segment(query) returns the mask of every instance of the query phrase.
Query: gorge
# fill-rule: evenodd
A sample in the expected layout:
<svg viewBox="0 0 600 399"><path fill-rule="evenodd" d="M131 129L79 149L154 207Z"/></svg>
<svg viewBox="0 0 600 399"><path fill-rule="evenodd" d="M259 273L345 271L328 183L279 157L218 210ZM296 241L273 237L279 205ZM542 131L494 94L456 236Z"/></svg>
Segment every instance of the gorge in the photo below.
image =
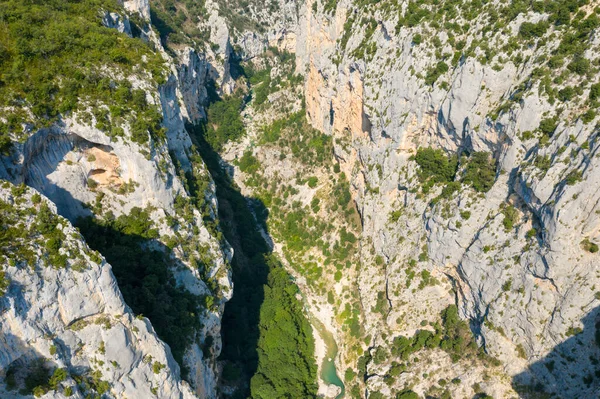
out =
<svg viewBox="0 0 600 399"><path fill-rule="evenodd" d="M0 397L87 398L438 398L600 398L600 204L599 140L600 126L600 4L592 0L302 0L1 0L0 13Z"/></svg>

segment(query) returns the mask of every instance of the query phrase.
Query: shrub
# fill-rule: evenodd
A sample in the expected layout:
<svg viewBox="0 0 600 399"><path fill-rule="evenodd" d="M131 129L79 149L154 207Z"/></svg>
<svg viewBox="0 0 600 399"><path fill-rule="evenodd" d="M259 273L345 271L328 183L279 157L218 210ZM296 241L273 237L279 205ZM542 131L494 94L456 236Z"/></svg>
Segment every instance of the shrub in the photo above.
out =
<svg viewBox="0 0 600 399"><path fill-rule="evenodd" d="M590 109L583 114L582 114L581 118L584 123L589 123L593 121L596 118L597 114L596 110L592 109Z"/></svg>
<svg viewBox="0 0 600 399"><path fill-rule="evenodd" d="M163 364L157 361L155 361L152 366L153 372L155 374L159 374L161 370L165 368L166 366Z"/></svg>
<svg viewBox="0 0 600 399"><path fill-rule="evenodd" d="M558 122L556 117L552 117L554 118L548 118L544 119L540 122L539 129L543 134L549 137L551 137L556 129L558 125Z"/></svg>
<svg viewBox="0 0 600 399"><path fill-rule="evenodd" d="M87 186L92 190L93 190L98 187L98 183L94 180L92 178L88 178L87 181Z"/></svg>
<svg viewBox="0 0 600 399"><path fill-rule="evenodd" d="M566 102L571 100L575 95L575 89L572 87L566 87L558 91L558 99L563 102Z"/></svg>
<svg viewBox="0 0 600 399"><path fill-rule="evenodd" d="M405 390L397 394L396 399L420 399L420 396L413 391L411 390Z"/></svg>
<svg viewBox="0 0 600 399"><path fill-rule="evenodd" d="M414 158L420 169L418 177L423 185L423 191L428 192L432 185L436 183L447 183L453 181L455 176L458 164L457 156L453 155L446 155L441 149L423 148L419 148L415 157Z"/></svg>
<svg viewBox="0 0 600 399"><path fill-rule="evenodd" d="M541 21L537 23L526 22L522 23L519 29L519 35L525 39L536 38L542 37L546 32L550 24L546 21Z"/></svg>
<svg viewBox="0 0 600 399"><path fill-rule="evenodd" d="M448 65L445 62L441 61L437 63L435 67L431 68L427 73L427 74L425 78L425 83L428 85L432 86L442 74L446 73L449 69Z"/></svg>
<svg viewBox="0 0 600 399"><path fill-rule="evenodd" d="M588 73L590 71L591 65L590 61L582 56L578 56L569 64L567 68L572 72L573 72L579 75L584 75Z"/></svg>
<svg viewBox="0 0 600 399"><path fill-rule="evenodd" d="M600 99L600 83L596 83L591 85L589 96L590 100L594 101Z"/></svg>
<svg viewBox="0 0 600 399"><path fill-rule="evenodd" d="M260 164L257 158L253 156L252 152L248 150L244 152L244 153L240 160L239 165L241 171L245 173L252 174L256 173L259 168L260 168Z"/></svg>
<svg viewBox="0 0 600 399"><path fill-rule="evenodd" d="M504 214L503 224L505 232L508 232L513 229L514 225L514 224L517 220L518 214L517 209L512 206L507 206L502 210L503 216Z"/></svg>
<svg viewBox="0 0 600 399"><path fill-rule="evenodd" d="M496 174L495 167L493 160L487 152L474 152L471 156L467 164L463 180L463 182L471 185L477 192L487 192L492 186L495 180Z"/></svg>
<svg viewBox="0 0 600 399"><path fill-rule="evenodd" d="M240 138L245 134L245 130L240 114L243 104L242 98L234 97L227 97L210 105L208 112L208 119L207 130L205 135L206 139L214 149L219 150L228 142L232 140L236 140Z"/></svg>
<svg viewBox="0 0 600 399"><path fill-rule="evenodd" d="M566 176L565 181L567 185L574 185L582 180L582 172L578 171L572 171Z"/></svg>
<svg viewBox="0 0 600 399"><path fill-rule="evenodd" d="M599 249L599 246L595 243L591 242L588 238L586 238L581 242L581 247L582 245L583 249L591 253L597 253Z"/></svg>

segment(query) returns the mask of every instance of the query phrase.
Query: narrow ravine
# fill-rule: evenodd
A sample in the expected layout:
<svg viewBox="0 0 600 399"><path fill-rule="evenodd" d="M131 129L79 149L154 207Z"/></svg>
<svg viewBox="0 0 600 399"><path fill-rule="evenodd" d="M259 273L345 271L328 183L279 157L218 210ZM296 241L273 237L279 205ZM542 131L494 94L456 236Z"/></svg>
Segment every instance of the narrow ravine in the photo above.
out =
<svg viewBox="0 0 600 399"><path fill-rule="evenodd" d="M314 342L310 324L302 309L302 304L298 299L298 289L261 234L260 229L247 200L241 193L225 170L218 153L213 150L205 140L203 126L188 126L189 130L194 132L194 140L216 184L216 192L219 203L219 219L224 235L234 250L234 255L231 264L233 274L234 294L231 300L226 304L222 325L223 348L219 359L222 369L220 385L220 397L227 398L249 397L259 399L268 399L274 397L287 397L291 394L299 398L314 398L317 390L317 367L313 357Z"/></svg>

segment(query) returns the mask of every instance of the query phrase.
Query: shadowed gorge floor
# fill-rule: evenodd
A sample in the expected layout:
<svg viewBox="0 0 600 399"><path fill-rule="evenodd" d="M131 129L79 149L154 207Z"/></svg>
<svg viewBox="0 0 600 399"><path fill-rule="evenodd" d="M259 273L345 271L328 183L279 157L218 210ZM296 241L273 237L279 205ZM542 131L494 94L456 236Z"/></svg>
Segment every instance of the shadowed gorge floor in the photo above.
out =
<svg viewBox="0 0 600 399"><path fill-rule="evenodd" d="M261 201L244 199L224 170L221 159L205 140L203 126L188 126L188 131L192 132L198 149L212 175L216 185L220 223L226 238L234 250L232 265L234 292L232 299L226 304L222 325L223 348L220 358L223 362L223 385L236 388L230 398L270 398L290 394L298 398L316 397L316 365L313 358L314 344L310 325L303 313L301 304L296 297L298 288L291 282L290 277L279 262L272 254L259 229L259 223L266 224L260 219L269 215Z"/></svg>

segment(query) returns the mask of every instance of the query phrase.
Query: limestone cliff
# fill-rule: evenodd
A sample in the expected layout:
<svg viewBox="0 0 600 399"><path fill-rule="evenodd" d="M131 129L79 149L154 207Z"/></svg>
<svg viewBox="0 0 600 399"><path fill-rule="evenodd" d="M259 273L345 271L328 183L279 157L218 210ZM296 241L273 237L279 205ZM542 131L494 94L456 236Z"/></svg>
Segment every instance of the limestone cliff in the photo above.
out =
<svg viewBox="0 0 600 399"><path fill-rule="evenodd" d="M453 396L470 397L484 391L495 397L510 397L516 388L524 396L543 391L564 397L591 397L598 394L596 329L599 300L597 264L598 216L597 168L598 48L598 9L586 2L549 2L526 5L495 2L373 2L341 0L300 4L284 34L286 44L295 41L296 71L303 74L306 115L312 126L332 137L335 156L350 185L361 219L357 276L345 268L342 278L334 281L330 253L294 258L290 267L308 279L311 272L303 262L316 262L323 280L330 270L332 290L317 284L306 291L322 310L334 306L327 312L347 357L341 359L341 368L355 367L356 353L369 352L368 359L394 350L394 337L430 330L448 304L457 304L482 349L501 363L499 370L478 364L463 372L437 358L419 362L393 379L393 356L386 361L369 361L364 374L366 391L389 397L409 387L420 395L446 389L434 381L457 378L462 381L449 388ZM249 149L260 165L259 172L247 176L236 171L235 178L249 193L270 203L272 196L283 195L319 218L328 195L323 180L333 179L330 173L290 157L287 148L296 138L266 144L273 119L289 117L290 104L280 105L279 99L294 96L285 88L269 97L269 105L248 110L250 139L231 147L225 158L236 164ZM458 154L457 185L425 190L421 167L414 161L418 149L441 149L446 155ZM343 322L348 310L348 293L358 288L365 337L371 341L356 352ZM487 153L492 176L485 190L465 182L477 153ZM279 236L275 220L269 227L287 257L291 256L289 230ZM269 218L278 220L282 205L276 201ZM310 174L319 179L316 188L305 186ZM274 66L270 75L285 76ZM422 374L437 375L434 380L418 377ZM299 208L285 210L284 219ZM267 188L274 182L284 190ZM307 129L293 133L305 136Z"/></svg>
<svg viewBox="0 0 600 399"><path fill-rule="evenodd" d="M203 116L209 67L203 56L190 49L183 49L176 59L167 54L150 24L150 9L147 1L124 1L125 9L104 12L103 25L130 36L136 34L153 45L163 61L159 85L147 72L123 74L108 67L105 77L113 86L125 84L126 92L137 94L144 113L155 115L161 126L138 129L135 121L118 122L113 114L107 119L97 110L112 110L112 103L98 104L63 115L49 126L30 130L20 143L14 142L10 152L0 160L0 177L16 184L25 184L46 196L59 214L73 223L90 216L103 223L140 209L147 210L157 235L152 246L168 252L169 262L177 266L170 271L179 287L200 298L211 297L207 306L196 315L200 328L196 331L180 365L175 362L167 345L158 338L147 318L136 319L122 298L109 266L100 257L93 263L86 257L69 256L70 262L83 263L86 271L56 270L50 265L42 269L36 262L29 270L19 257L6 271L9 286L2 300L3 314L12 316L2 325L3 343L0 350L2 376L15 371L19 388L36 358L48 358L49 346L55 347L52 362L45 360L47 366L66 368L67 373L101 372L104 392L112 397L216 397L217 359L221 349L220 322L224 304L233 295L229 264L231 250L216 226L216 202L212 180L193 146L184 123L194 122ZM75 235L74 244L87 249L79 234L64 220L60 223L66 236ZM185 367L188 384L181 379L179 366ZM104 128L117 123L123 123L116 131ZM80 332L71 332L73 322L82 327ZM31 229L30 222L23 220L22 224ZM135 18L135 31L129 18ZM10 204L20 200L8 197Z"/></svg>
<svg viewBox="0 0 600 399"><path fill-rule="evenodd" d="M0 201L2 220L10 225L4 237L12 239L8 247L2 246L2 283L6 284L0 304L3 318L0 324L0 367L5 384L0 389L3 398L22 397L16 393L29 385L31 380L45 374L52 377L49 383L40 383L34 392L36 396L49 398L82 397L94 393L120 397L152 397L191 398L196 397L189 385L181 380L179 369L167 345L159 339L147 318L135 316L123 300L110 266L99 254L88 247L80 234L67 220L57 215L55 205L32 189L13 185L4 181L0 190ZM57 252L66 259L62 266L54 260L46 258L48 249L44 242L44 234L57 234L63 237Z"/></svg>
<svg viewBox="0 0 600 399"><path fill-rule="evenodd" d="M542 384L547 391L566 397L595 395L599 384L585 379L595 371L594 361L577 360L599 351L592 339L596 322L582 323L595 317L598 300L597 254L589 252L588 243L598 239L596 140L597 128L591 84L598 81L597 67L578 69L574 64L590 65L597 61L598 19L591 6L571 10L572 25L560 26L550 10L536 9L498 18L498 13L513 11L492 1L469 18L469 5L461 4L447 24L419 15L434 14L439 7L401 1L397 9L340 0L329 12L323 9L333 2L305 6L298 30L309 29L305 43L298 43L298 68L308 70L305 87L307 115L313 126L336 137L348 137L355 156L346 157L347 149L334 146L343 170L348 170L363 223L362 241L373 245L374 255L384 257L383 267L371 261L370 246L363 246L360 280L362 305L369 310L384 289L390 306L384 315L365 311L366 328L380 346L382 334L410 334L422 326L422 320L432 321L446 303L456 302L486 352L500 359L507 375L516 376L513 384ZM411 157L421 147L441 148L448 153L488 152L492 156L496 175L489 191L482 193L464 187L445 200L431 202L440 192L420 195L416 167ZM440 280L441 285L415 289L408 276L425 272ZM367 388L391 393L380 372L368 372ZM565 48L569 35L579 35L583 44L572 59ZM555 347L563 342L572 351L571 360L564 361ZM539 24L549 31L529 36L524 27ZM490 387L485 390L495 397L503 397L503 389ZM462 31L453 30L449 23L468 23ZM500 31L491 18L502 19L507 26ZM550 74L563 74L550 84L549 68L558 68ZM565 58L561 67L552 62L551 56ZM575 97L568 96L574 85L582 88ZM400 388L411 377L400 378ZM579 344L568 338L576 333ZM414 270L408 265L418 257ZM446 281L453 289L442 288Z"/></svg>

